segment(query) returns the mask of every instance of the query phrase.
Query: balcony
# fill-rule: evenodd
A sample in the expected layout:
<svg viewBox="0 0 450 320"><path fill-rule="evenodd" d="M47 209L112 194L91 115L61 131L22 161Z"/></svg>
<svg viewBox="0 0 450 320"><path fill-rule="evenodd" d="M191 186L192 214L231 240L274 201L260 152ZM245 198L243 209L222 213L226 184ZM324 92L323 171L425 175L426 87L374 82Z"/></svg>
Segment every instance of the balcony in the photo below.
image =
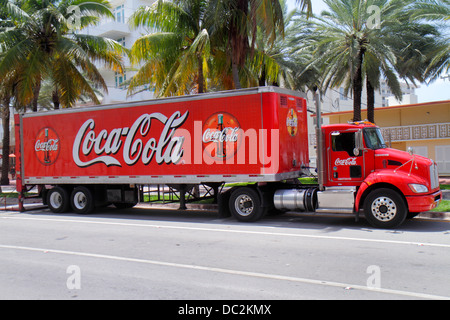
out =
<svg viewBox="0 0 450 320"><path fill-rule="evenodd" d="M83 30L83 33L95 36L108 37L106 38L116 39L121 38L127 36L131 34L128 24L122 22L118 22L111 19L103 19L99 25L95 26L89 27Z"/></svg>
<svg viewBox="0 0 450 320"><path fill-rule="evenodd" d="M409 126L393 127L381 128L384 139L387 141L397 142L402 141L421 140L442 139L446 139L450 138L450 123L437 123L433 124L415 125Z"/></svg>

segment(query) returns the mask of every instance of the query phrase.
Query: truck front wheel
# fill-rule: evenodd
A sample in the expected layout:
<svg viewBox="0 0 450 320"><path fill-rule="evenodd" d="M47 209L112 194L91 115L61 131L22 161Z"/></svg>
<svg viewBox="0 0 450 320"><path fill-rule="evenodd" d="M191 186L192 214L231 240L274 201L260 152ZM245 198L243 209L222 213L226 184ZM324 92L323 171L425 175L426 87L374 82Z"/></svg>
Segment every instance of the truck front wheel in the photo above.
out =
<svg viewBox="0 0 450 320"><path fill-rule="evenodd" d="M261 200L258 193L254 189L246 187L242 187L237 189L232 193L229 201L229 205L230 211L235 218L240 221L245 222L249 222L256 221L262 218L264 211L261 205Z"/></svg>
<svg viewBox="0 0 450 320"><path fill-rule="evenodd" d="M83 186L80 186L73 189L71 196L71 204L73 211L79 214L87 214L93 211L94 207L94 198L90 189Z"/></svg>
<svg viewBox="0 0 450 320"><path fill-rule="evenodd" d="M407 214L407 207L402 197L396 192L390 189L383 188L381 189L376 189L369 193L364 203L364 213L366 218L371 225L377 228L395 228L401 225L405 221Z"/></svg>

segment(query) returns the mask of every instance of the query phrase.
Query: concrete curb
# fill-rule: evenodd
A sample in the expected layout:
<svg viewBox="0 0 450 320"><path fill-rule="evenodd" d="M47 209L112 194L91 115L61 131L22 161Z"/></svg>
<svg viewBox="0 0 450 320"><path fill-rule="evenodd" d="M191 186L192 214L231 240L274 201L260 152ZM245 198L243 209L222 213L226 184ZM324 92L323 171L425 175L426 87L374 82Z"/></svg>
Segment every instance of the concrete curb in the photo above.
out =
<svg viewBox="0 0 450 320"><path fill-rule="evenodd" d="M417 218L429 219L446 221L450 221L450 213L448 212L425 212L418 215Z"/></svg>
<svg viewBox="0 0 450 320"><path fill-rule="evenodd" d="M443 195L443 200L450 200L450 190L441 190Z"/></svg>

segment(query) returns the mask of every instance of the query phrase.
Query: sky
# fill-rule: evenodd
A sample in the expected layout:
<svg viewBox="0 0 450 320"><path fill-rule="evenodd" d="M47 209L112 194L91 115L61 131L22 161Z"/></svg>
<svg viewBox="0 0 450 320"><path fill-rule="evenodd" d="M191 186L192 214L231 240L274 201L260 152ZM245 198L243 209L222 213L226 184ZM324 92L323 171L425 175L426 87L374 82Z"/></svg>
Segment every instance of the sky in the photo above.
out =
<svg viewBox="0 0 450 320"><path fill-rule="evenodd" d="M450 78L436 80L436 81L429 85L423 84L417 84L421 87L415 91L418 96L418 102L420 103L445 100L450 100ZM314 13L318 14L322 11L328 8L326 4L321 0L312 0ZM294 8L296 0L287 0L288 6L290 8ZM444 73L442 76L446 76Z"/></svg>

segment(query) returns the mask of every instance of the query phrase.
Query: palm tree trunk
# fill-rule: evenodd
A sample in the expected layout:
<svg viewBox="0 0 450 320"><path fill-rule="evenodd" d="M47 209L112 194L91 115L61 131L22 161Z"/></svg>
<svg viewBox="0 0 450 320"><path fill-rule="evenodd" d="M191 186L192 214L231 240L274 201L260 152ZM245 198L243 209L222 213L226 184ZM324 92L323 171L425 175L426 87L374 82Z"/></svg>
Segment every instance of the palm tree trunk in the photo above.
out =
<svg viewBox="0 0 450 320"><path fill-rule="evenodd" d="M259 79L259 86L261 87L266 85L266 69L264 63L264 59L263 61L262 70L261 75Z"/></svg>
<svg viewBox="0 0 450 320"><path fill-rule="evenodd" d="M231 51L232 69L232 74L234 83L236 89L241 89L242 87L239 78L239 68L243 67L246 59L249 48L248 34L248 30L246 26L248 15L249 8L249 4L248 0L236 0L235 5L233 9L235 12L235 16L232 21L229 32L230 47Z"/></svg>
<svg viewBox="0 0 450 320"><path fill-rule="evenodd" d="M375 90L367 77L366 83L367 85L367 111L368 121L372 123L375 123L374 105L375 103Z"/></svg>
<svg viewBox="0 0 450 320"><path fill-rule="evenodd" d="M353 91L354 107L353 105L354 113L353 121L361 121L361 108L362 84L363 81L362 76L362 70L364 53L364 49L362 47L359 52L357 62L357 67L353 80Z"/></svg>
<svg viewBox="0 0 450 320"><path fill-rule="evenodd" d="M9 185L9 176L8 178L9 170L9 157L10 151L9 147L10 143L10 129L9 125L10 119L10 111L9 107L10 97L8 96L3 99L2 108L2 115L3 135L3 139L2 144L3 142L2 155L2 163L0 185Z"/></svg>
<svg viewBox="0 0 450 320"><path fill-rule="evenodd" d="M41 84L39 81L38 83L34 89L33 90L34 98L33 96L32 106L32 110L33 112L37 112L39 94L40 90Z"/></svg>
<svg viewBox="0 0 450 320"><path fill-rule="evenodd" d="M203 59L201 55L199 55L198 60L198 93L200 94L204 93L204 82L203 63Z"/></svg>
<svg viewBox="0 0 450 320"><path fill-rule="evenodd" d="M239 73L237 64L233 61L232 66L232 71L233 81L235 85L235 89L241 89L242 87L239 78Z"/></svg>
<svg viewBox="0 0 450 320"><path fill-rule="evenodd" d="M57 91L56 87L52 94L52 100L54 105L54 109L57 110L60 108L60 102L58 90Z"/></svg>

